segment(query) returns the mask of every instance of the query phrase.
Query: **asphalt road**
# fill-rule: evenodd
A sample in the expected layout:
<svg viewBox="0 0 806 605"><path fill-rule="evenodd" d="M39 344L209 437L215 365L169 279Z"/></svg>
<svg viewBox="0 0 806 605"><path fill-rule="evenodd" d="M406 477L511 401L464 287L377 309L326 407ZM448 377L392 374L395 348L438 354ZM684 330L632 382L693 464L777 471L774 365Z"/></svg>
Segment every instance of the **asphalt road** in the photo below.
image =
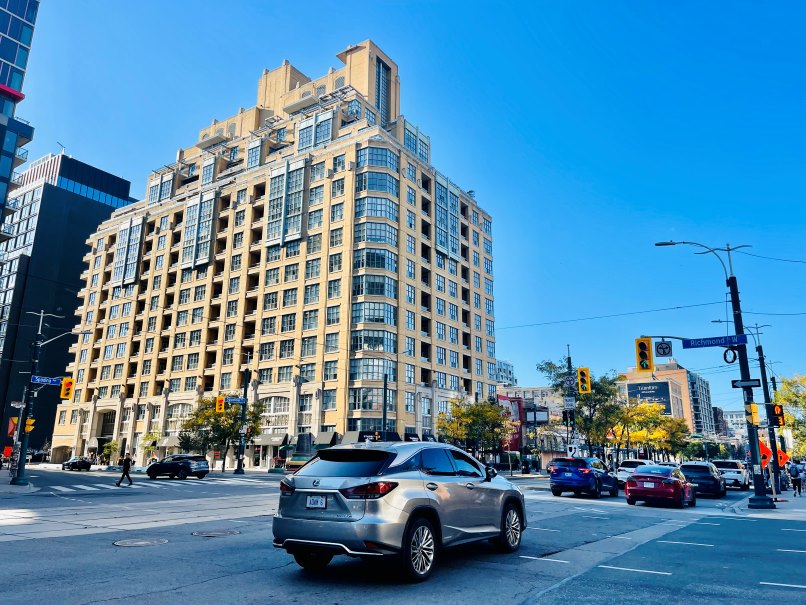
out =
<svg viewBox="0 0 806 605"><path fill-rule="evenodd" d="M289 556L271 546L271 521L278 499L277 476L246 474L239 483L233 475L198 480L150 482L143 477L141 489L126 488L62 491L53 488L100 484L115 475L31 470L40 492L0 499L0 538L3 561L0 571L3 604L54 602L63 605L78 603L239 603L372 604L393 599L399 603L683 603L729 603L752 600L802 602L806 597L806 515L774 513L786 518L753 518L739 507L748 494L732 491L722 500L700 498L695 510L626 505L622 494L617 498L554 497L542 489L525 489L529 524L519 553L502 556L487 542L444 551L432 579L420 585L401 584L392 560L371 563L339 557L319 576L301 571ZM113 542L134 539L154 543L136 547L115 546ZM224 531L226 535L208 538L192 534L201 531Z"/></svg>

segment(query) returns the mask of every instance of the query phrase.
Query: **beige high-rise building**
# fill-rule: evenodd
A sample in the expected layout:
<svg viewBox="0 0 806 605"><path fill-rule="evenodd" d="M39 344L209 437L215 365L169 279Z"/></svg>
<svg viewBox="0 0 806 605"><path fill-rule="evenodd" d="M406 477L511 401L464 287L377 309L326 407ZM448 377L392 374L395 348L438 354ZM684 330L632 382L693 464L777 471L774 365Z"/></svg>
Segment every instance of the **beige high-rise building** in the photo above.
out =
<svg viewBox="0 0 806 605"><path fill-rule="evenodd" d="M322 443L337 434L381 430L383 381L388 378L388 430L423 436L433 432L435 419L453 397L484 398L495 395L496 369L494 329L491 219L473 197L431 166L431 140L400 112L400 83L397 65L369 40L338 53L343 66L314 81L287 63L260 76L256 106L200 130L196 144L179 150L174 162L156 169L147 179L147 199L115 212L89 240L77 330L82 331L67 372L75 378L75 399L58 406L53 442L54 460L98 450L114 438L142 462L143 435L159 434L157 456L177 450L179 428L200 397L243 394L244 369L253 371L247 398L263 409L264 428L247 450L246 465L269 466L282 447L306 432Z"/></svg>

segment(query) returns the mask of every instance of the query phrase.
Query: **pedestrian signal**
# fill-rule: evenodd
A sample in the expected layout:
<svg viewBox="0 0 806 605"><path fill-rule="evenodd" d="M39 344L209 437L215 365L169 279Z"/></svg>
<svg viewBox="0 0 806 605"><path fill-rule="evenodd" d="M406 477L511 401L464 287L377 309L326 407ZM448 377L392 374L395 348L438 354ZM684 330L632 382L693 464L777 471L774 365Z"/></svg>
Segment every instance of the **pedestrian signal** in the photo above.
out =
<svg viewBox="0 0 806 605"><path fill-rule="evenodd" d="M562 421L563 425L567 427L568 425L568 416L569 412L565 410L563 410L562 415Z"/></svg>
<svg viewBox="0 0 806 605"><path fill-rule="evenodd" d="M781 427L785 426L783 406L778 404L766 404L766 410L767 416L770 426L777 427Z"/></svg>
<svg viewBox="0 0 806 605"><path fill-rule="evenodd" d="M216 399L216 412L219 413L223 413L225 410L225 396L218 396Z"/></svg>
<svg viewBox="0 0 806 605"><path fill-rule="evenodd" d="M575 428L575 410L569 410L568 413L568 419L569 427L571 428Z"/></svg>
<svg viewBox="0 0 806 605"><path fill-rule="evenodd" d="M28 418L26 419L25 432L29 433L33 431L35 427L34 428L35 419L33 418Z"/></svg>
<svg viewBox="0 0 806 605"><path fill-rule="evenodd" d="M636 372L653 372L654 370L652 347L652 338L637 338L635 342L636 368Z"/></svg>

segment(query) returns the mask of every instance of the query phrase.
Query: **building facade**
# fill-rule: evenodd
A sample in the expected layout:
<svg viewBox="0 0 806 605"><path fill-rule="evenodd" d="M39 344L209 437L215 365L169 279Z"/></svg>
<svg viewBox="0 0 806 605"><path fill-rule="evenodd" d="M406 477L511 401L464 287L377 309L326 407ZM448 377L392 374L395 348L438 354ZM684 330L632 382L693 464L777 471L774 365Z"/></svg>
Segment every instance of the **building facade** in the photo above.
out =
<svg viewBox="0 0 806 605"><path fill-rule="evenodd" d="M514 363L505 360L497 359L497 379L499 384L505 387L517 385L517 379L514 373Z"/></svg>
<svg viewBox="0 0 806 605"><path fill-rule="evenodd" d="M716 406L712 406L713 413L713 417L714 429L716 435L725 437L729 436L728 427L725 417L724 412L721 408Z"/></svg>
<svg viewBox="0 0 806 605"><path fill-rule="evenodd" d="M0 2L0 140L3 144L0 148L0 204L3 208L0 217L0 242L5 241L12 237L10 227L6 226L5 219L15 212L13 189L19 186L19 175L13 171L27 160L27 150L22 148L33 139L33 129L28 122L15 116L17 103L24 99L22 88L31 46L34 28L39 6L39 0L15 0L11 2Z"/></svg>
<svg viewBox="0 0 806 605"><path fill-rule="evenodd" d="M11 237L0 244L0 346L3 362L0 366L0 399L3 403L3 446L12 442L6 419L17 416L17 410L10 405L15 401L23 401L24 390L30 383L31 344L36 338L38 319L28 313L42 311L59 317L46 317L45 340L70 331L75 325L76 293L86 284L81 274L84 269L85 242L103 220L108 219L114 209L129 203L129 182L63 154L46 156L32 163L18 178L8 202L15 210L7 216L5 224ZM59 392L57 387L47 387L37 391L31 416L35 419L35 428L29 437L30 447L37 448L50 439ZM39 374L52 377L65 376L65 368L71 360L69 353L70 337L63 337L43 347L40 357Z"/></svg>
<svg viewBox="0 0 806 605"><path fill-rule="evenodd" d="M643 373L637 373L633 367L625 375L626 379L623 384L629 385L622 393L630 397L635 396L642 399L656 400L667 408L667 414L685 419L691 432L709 435L715 434L713 413L711 403L709 383L697 374L690 371L672 359L668 363L662 364L656 363L653 374L648 377ZM669 387L664 387L662 383L668 383Z"/></svg>
<svg viewBox="0 0 806 605"><path fill-rule="evenodd" d="M730 410L723 410L723 416L728 428L728 433L730 437L735 437L741 439L746 439L747 433L747 428L745 414L743 410L738 411Z"/></svg>
<svg viewBox="0 0 806 605"><path fill-rule="evenodd" d="M344 65L313 81L286 62L259 78L257 105L202 130L196 143L179 151L175 162L153 172L147 182L147 199L115 212L88 241L86 283L80 294L79 329L92 331L88 339L73 346L74 359L68 370L76 379L75 399L59 407L58 415L77 416L77 424L57 424L52 443L64 454L88 452L113 438L139 458L143 434L159 433L158 455L177 447L180 426L201 397L243 392L263 410L264 427L247 452L247 464L269 465L281 446L303 434L324 435L381 429L383 386L387 380L388 430L421 436L434 432L434 419L455 398L494 397L496 379L491 218L472 197L431 165L431 140L400 113L398 67L370 40L337 54ZM246 367L252 371L250 384L243 384Z"/></svg>

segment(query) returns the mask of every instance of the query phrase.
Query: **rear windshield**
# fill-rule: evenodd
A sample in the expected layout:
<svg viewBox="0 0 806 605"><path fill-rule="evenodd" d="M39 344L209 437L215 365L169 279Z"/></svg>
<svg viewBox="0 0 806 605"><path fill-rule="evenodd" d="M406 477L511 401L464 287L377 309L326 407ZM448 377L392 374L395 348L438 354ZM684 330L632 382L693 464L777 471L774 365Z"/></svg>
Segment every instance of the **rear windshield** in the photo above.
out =
<svg viewBox="0 0 806 605"><path fill-rule="evenodd" d="M650 475L667 476L671 473L673 469L669 467L661 466L657 466L643 465L633 474L638 475Z"/></svg>
<svg viewBox="0 0 806 605"><path fill-rule="evenodd" d="M618 465L624 468L636 468L640 466L644 466L647 464L646 463L639 461L625 461Z"/></svg>
<svg viewBox="0 0 806 605"><path fill-rule="evenodd" d="M344 449L329 449L319 451L318 456L296 473L297 476L336 477L374 477L394 455L388 452L376 450Z"/></svg>
<svg viewBox="0 0 806 605"><path fill-rule="evenodd" d="M713 461L713 463L717 468L724 469L740 469L742 465L738 462L730 461Z"/></svg>
<svg viewBox="0 0 806 605"><path fill-rule="evenodd" d="M583 459L569 458L560 458L552 460L551 465L559 467L564 467L583 468L588 466L587 461Z"/></svg>
<svg viewBox="0 0 806 605"><path fill-rule="evenodd" d="M707 474L711 474L711 470L708 466L690 465L684 465L679 468L685 475L692 474L700 474L702 475Z"/></svg>

